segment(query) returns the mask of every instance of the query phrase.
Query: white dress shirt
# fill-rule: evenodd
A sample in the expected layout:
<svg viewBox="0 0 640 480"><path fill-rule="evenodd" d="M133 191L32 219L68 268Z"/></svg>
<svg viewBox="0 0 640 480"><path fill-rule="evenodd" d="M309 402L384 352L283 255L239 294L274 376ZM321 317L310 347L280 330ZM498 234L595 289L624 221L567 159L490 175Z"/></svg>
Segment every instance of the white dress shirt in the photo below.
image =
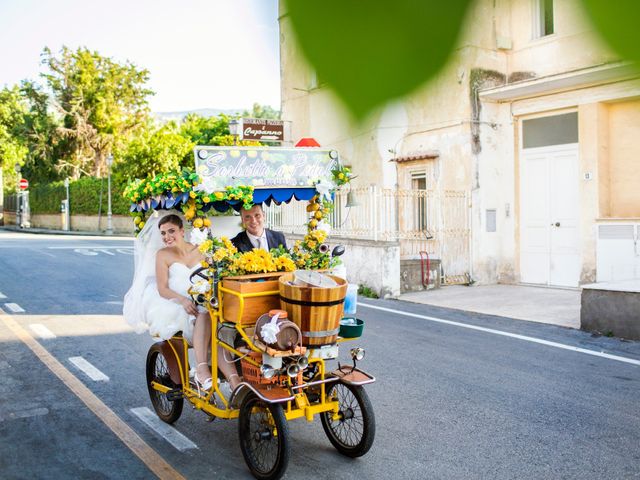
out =
<svg viewBox="0 0 640 480"><path fill-rule="evenodd" d="M262 249L268 252L269 251L268 244L266 236L266 229L263 229L262 235L258 237L253 235L247 231L247 235L251 242L254 248Z"/></svg>

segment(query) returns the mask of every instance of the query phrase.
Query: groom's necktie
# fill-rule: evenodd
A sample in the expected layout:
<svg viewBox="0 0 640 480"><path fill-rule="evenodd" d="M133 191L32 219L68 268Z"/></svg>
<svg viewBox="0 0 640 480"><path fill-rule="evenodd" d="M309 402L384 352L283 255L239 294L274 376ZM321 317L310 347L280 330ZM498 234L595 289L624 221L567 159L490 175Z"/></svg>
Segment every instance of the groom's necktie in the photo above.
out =
<svg viewBox="0 0 640 480"><path fill-rule="evenodd" d="M264 237L259 237L258 241L259 245L258 248L262 249L266 251L269 251L267 241L267 239L263 236Z"/></svg>

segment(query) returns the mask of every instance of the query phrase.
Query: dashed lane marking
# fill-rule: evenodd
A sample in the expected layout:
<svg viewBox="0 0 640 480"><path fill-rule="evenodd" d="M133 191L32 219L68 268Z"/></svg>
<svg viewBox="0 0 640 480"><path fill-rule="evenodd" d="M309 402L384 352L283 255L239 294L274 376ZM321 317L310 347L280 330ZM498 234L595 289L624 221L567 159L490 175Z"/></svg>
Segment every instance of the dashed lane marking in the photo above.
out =
<svg viewBox="0 0 640 480"><path fill-rule="evenodd" d="M359 305L373 309L426 320L438 323L470 329L507 337L567 350L621 362L640 366L640 360L609 354L602 352L591 350L541 339L502 331L438 318L434 317L416 314L359 302Z"/></svg>
<svg viewBox="0 0 640 480"><path fill-rule="evenodd" d="M52 339L56 338L56 335L48 329L45 325L41 324L29 324L29 328L35 333L42 339Z"/></svg>
<svg viewBox="0 0 640 480"><path fill-rule="evenodd" d="M26 311L16 303L5 303L4 305L7 309L11 310L12 313L23 313Z"/></svg>
<svg viewBox="0 0 640 480"><path fill-rule="evenodd" d="M11 420L23 418L28 418L36 416L40 416L48 414L49 410L46 408L34 408L36 409L31 409L15 412L4 413L0 414L0 422L8 420Z"/></svg>
<svg viewBox="0 0 640 480"><path fill-rule="evenodd" d="M82 357L70 357L69 360L73 365L83 372L90 378L95 381L109 381L109 377L102 372L89 362Z"/></svg>
<svg viewBox="0 0 640 480"><path fill-rule="evenodd" d="M10 316L0 309L0 319L39 359L49 369L124 443L160 480L187 480L170 465L159 453L154 450L126 423L118 416L60 362L52 355L34 338Z"/></svg>
<svg viewBox="0 0 640 480"><path fill-rule="evenodd" d="M181 452L191 449L198 449L197 445L177 430L176 428L169 425L160 420L151 410L146 407L139 407L130 410L134 415L149 427L166 440L175 448Z"/></svg>

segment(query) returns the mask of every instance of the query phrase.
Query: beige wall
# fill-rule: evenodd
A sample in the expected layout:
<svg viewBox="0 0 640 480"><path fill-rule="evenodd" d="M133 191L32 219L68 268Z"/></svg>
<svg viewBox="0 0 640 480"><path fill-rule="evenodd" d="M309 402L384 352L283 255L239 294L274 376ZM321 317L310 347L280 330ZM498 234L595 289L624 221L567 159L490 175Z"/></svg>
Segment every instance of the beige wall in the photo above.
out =
<svg viewBox="0 0 640 480"><path fill-rule="evenodd" d="M613 216L640 216L640 202L633 186L640 185L640 169L633 169L640 144L640 110L638 101L629 99L640 95L640 81L633 79L621 78L529 93L504 101L475 101L471 91L473 82L481 78L480 89L516 84L530 76L542 84L549 76L573 73L619 60L594 34L581 9L581 0L554 0L555 34L542 38L533 38L534 0L478 0L469 14L465 31L449 63L438 76L412 94L381 109L360 126L350 125L341 105L326 87L310 88L313 76L293 45L287 15L281 18L282 106L283 118L292 122L293 139L312 135L324 146L336 148L358 176L357 185L407 185L404 172L399 179L391 159L425 150L437 151L435 189L469 190L472 198L472 256L474 280L479 283L519 282L518 185L518 118L525 115L547 115L570 109L579 111L580 146L581 248L583 261L582 282L590 281L595 275L595 223L597 218ZM497 213L497 233L485 232L486 209L495 209ZM592 180L584 180L584 173L592 173Z"/></svg>
<svg viewBox="0 0 640 480"><path fill-rule="evenodd" d="M580 69L619 59L595 37L583 11L580 0L554 0L554 34L536 39L533 33L533 16L535 0L514 0L510 2L503 2L503 7L511 6L510 13L511 22L503 27L513 39L513 48L508 55L508 74L523 71L534 71L538 77Z"/></svg>
<svg viewBox="0 0 640 480"><path fill-rule="evenodd" d="M610 211L608 216L615 218L640 218L640 100L631 101L608 104L608 129L609 145L608 149Z"/></svg>

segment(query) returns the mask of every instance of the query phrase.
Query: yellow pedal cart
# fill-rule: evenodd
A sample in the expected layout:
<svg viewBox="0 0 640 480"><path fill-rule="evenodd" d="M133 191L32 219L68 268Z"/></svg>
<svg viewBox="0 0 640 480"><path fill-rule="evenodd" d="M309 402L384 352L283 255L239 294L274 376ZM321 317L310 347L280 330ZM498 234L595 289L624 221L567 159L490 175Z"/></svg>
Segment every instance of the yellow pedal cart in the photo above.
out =
<svg viewBox="0 0 640 480"><path fill-rule="evenodd" d="M370 450L375 436L375 415L364 386L375 381L374 377L358 368L357 364L364 356L363 348L351 348L347 365L341 365L338 359L339 350L349 333L338 336L347 286L343 279L331 277L336 285L326 288L296 284L293 273L242 275L238 277L224 276L212 264L196 270L192 276L193 282L205 280L212 285L209 295L193 293L194 300L208 309L212 325L210 366L215 378L219 363L218 345L231 354L239 366L242 382L231 392L222 374L210 391L199 390L190 375L189 342L179 334L169 340L152 344L146 362L146 377L150 399L159 418L170 424L180 418L185 400L211 418L238 419L238 433L243 456L252 474L259 479L278 479L285 473L290 455L290 437L287 421L303 418L310 422L318 415L329 441L342 455L359 458ZM319 203L322 186L304 184L293 172L292 187L256 185L252 192L254 203L285 203L294 198L311 201L311 220L318 220L314 202ZM199 184L206 183L215 171L220 171L220 150L236 161L261 159L263 151L251 154L249 149L235 148L241 153L233 155L233 147L225 149L198 147L195 153ZM325 173L341 171L335 152L296 148L295 161L298 166L300 153L328 156ZM272 321L281 325L279 342L268 344L260 328ZM268 148L264 158L291 158L278 156L280 149ZM340 246L328 255L341 255ZM278 172L284 171L281 161ZM240 178L244 183L252 180Z"/></svg>

